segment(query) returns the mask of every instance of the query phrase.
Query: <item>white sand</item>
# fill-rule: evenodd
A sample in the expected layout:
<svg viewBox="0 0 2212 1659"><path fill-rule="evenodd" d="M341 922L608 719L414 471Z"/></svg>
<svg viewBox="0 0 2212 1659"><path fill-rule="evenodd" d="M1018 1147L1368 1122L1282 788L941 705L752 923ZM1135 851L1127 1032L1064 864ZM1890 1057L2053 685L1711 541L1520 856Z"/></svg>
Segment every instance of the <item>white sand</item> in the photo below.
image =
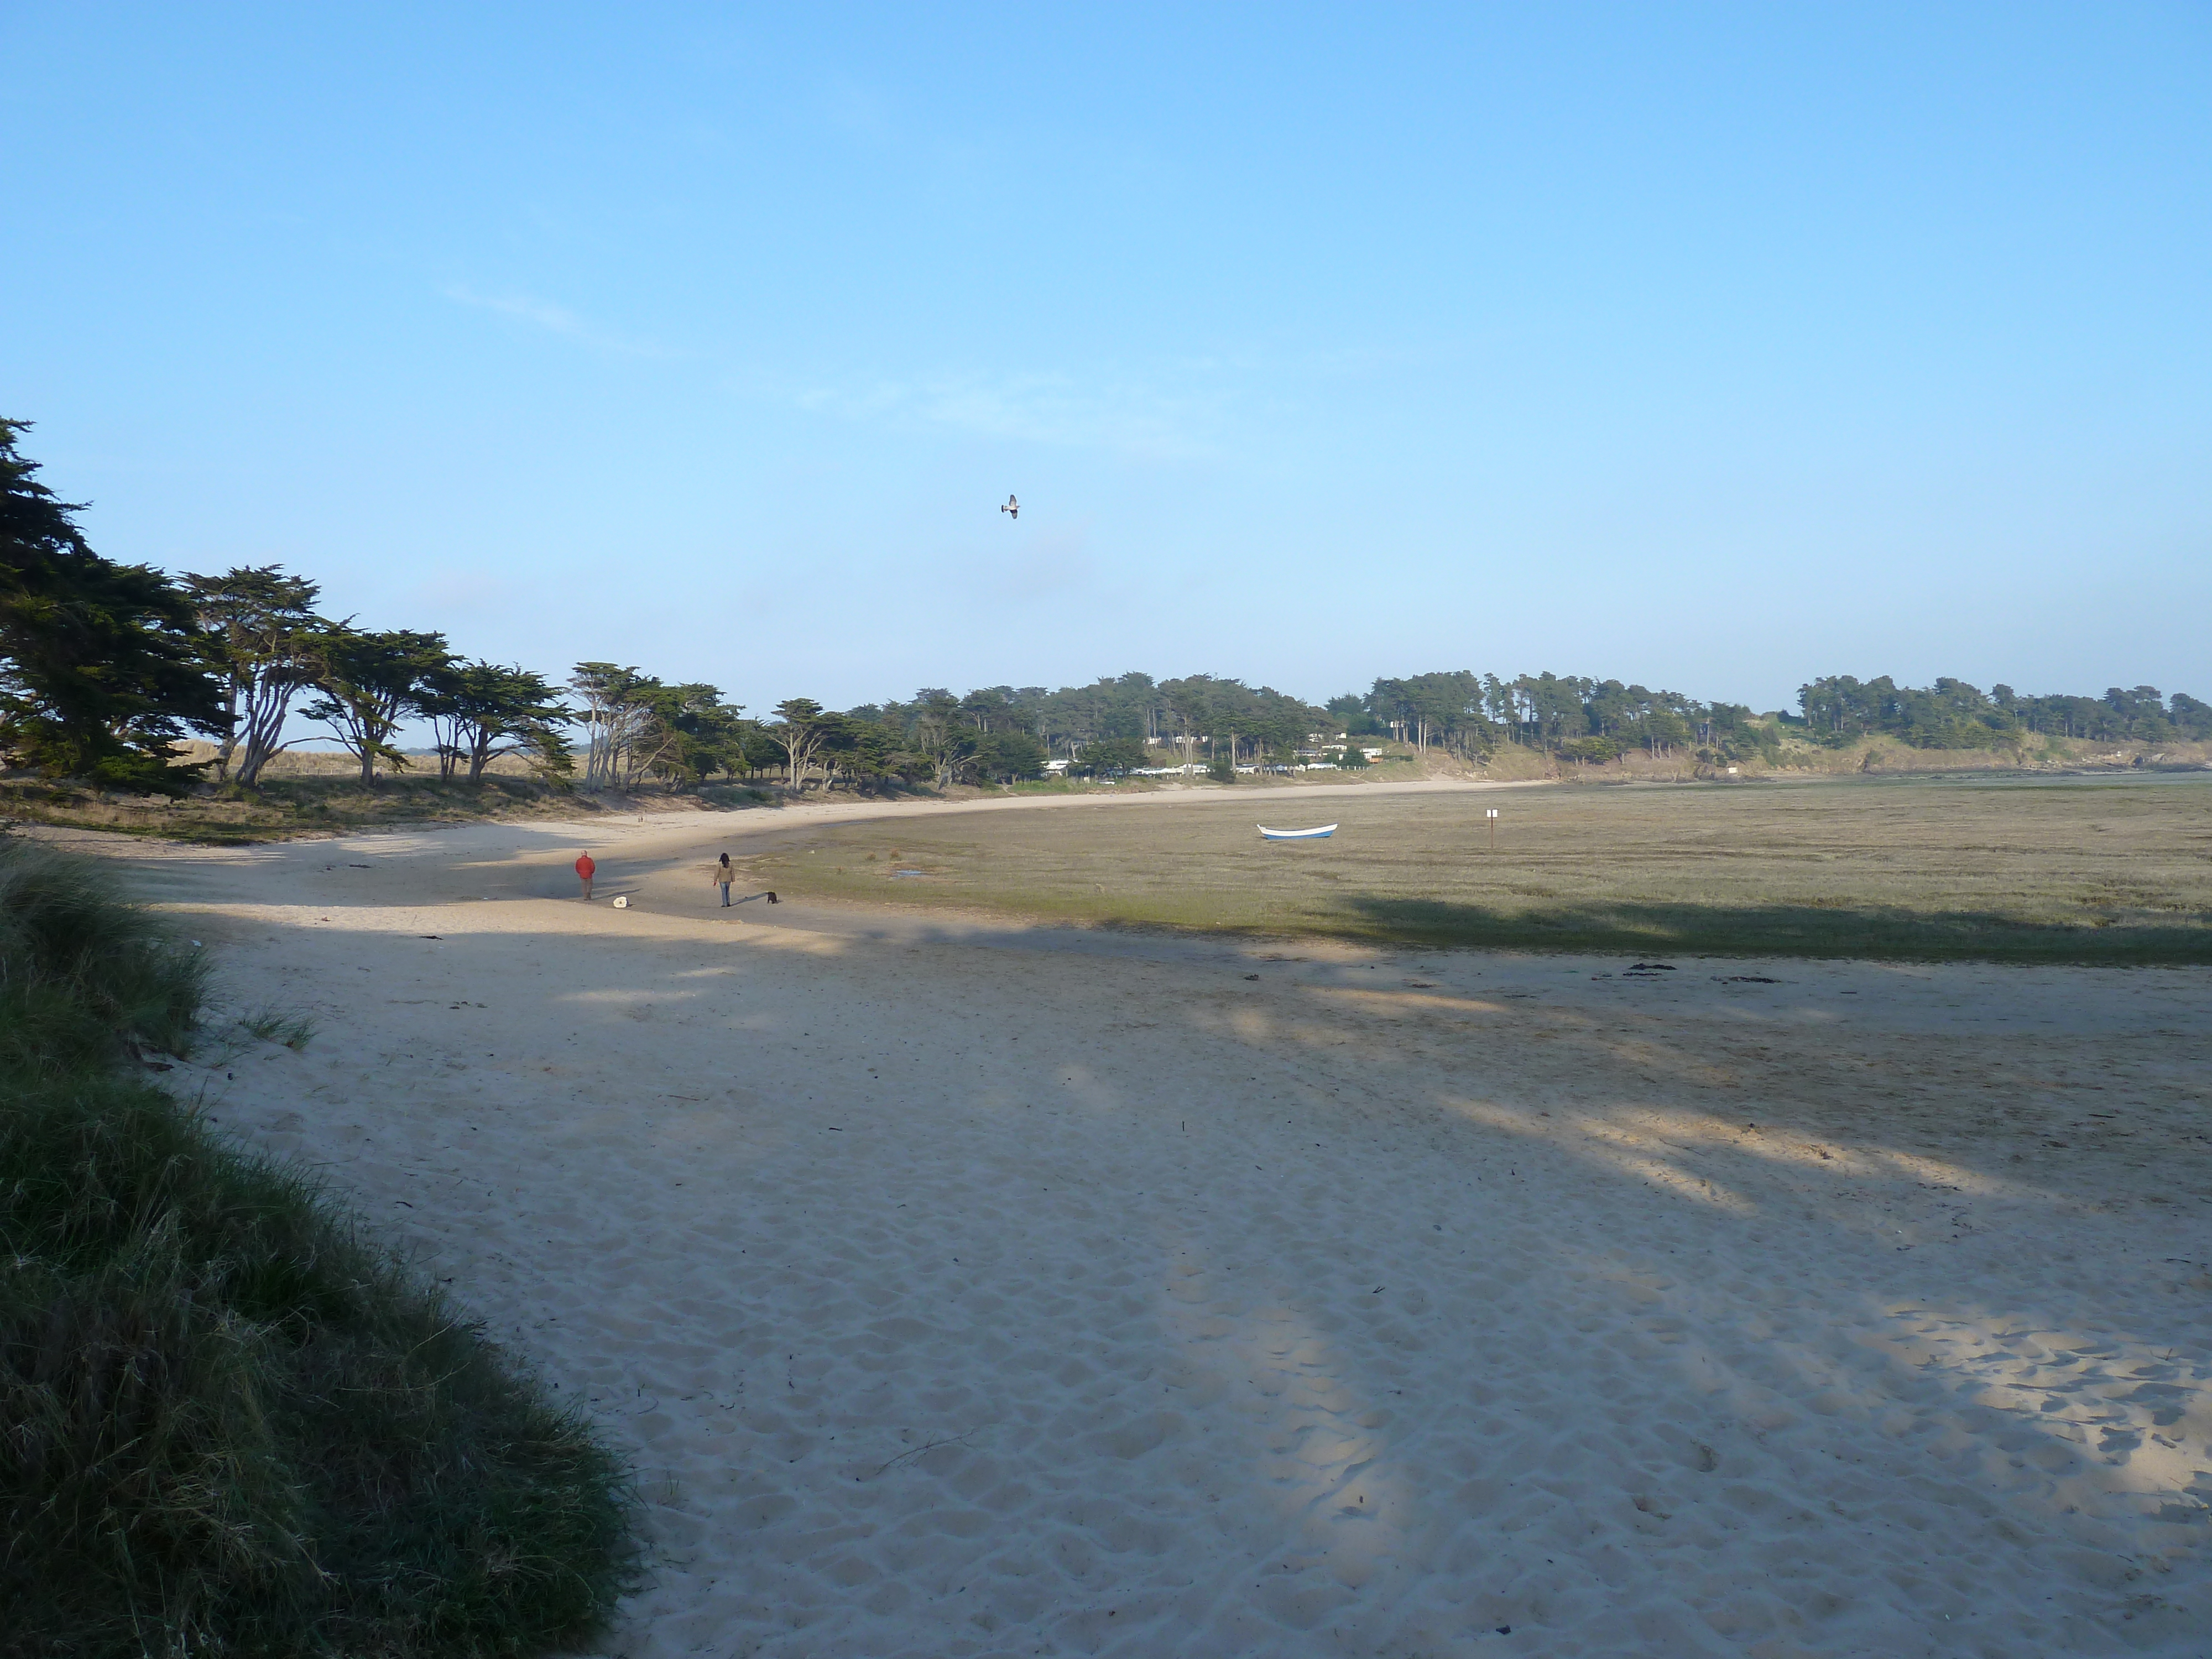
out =
<svg viewBox="0 0 2212 1659"><path fill-rule="evenodd" d="M716 912L700 854L755 819L588 828L501 825L227 852L124 847L223 957L228 996L310 1006L322 1030L304 1055L260 1043L203 1075L224 1127L313 1161L635 1455L648 1498L656 1574L603 1651L624 1655L2057 1655L2212 1652L2212 974L1695 963L1650 981L1592 980L1622 961L1211 945L788 906ZM605 865L598 905L572 902L566 863L587 835Z"/></svg>

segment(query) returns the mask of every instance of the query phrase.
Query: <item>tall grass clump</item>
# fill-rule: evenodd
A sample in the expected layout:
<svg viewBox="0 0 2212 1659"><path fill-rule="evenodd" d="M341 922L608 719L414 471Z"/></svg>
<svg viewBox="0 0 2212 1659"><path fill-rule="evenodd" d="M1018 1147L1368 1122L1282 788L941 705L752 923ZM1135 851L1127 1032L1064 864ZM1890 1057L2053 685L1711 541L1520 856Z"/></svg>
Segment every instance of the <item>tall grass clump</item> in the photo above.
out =
<svg viewBox="0 0 2212 1659"><path fill-rule="evenodd" d="M556 1408L435 1292L403 1269L301 1175L233 1149L138 1068L142 1051L186 1052L207 979L204 957L114 895L105 871L50 850L0 836L0 1655L17 1656L509 1655L580 1638L601 1623L629 1573L628 1492L621 1468L574 1413Z"/></svg>
<svg viewBox="0 0 2212 1659"><path fill-rule="evenodd" d="M278 1043L298 1051L304 1049L315 1033L316 1026L313 1018L271 1006L240 1016L237 1023L246 1033L262 1041Z"/></svg>

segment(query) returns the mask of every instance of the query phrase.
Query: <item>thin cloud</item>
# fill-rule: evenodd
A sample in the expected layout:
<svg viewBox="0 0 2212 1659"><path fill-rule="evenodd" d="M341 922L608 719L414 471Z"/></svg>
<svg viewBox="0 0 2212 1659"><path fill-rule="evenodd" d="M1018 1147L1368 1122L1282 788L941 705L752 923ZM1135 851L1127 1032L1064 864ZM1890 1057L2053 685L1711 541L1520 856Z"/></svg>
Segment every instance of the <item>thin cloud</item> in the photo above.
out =
<svg viewBox="0 0 2212 1659"><path fill-rule="evenodd" d="M1089 383L1056 374L992 377L970 374L807 388L794 394L799 407L851 419L910 426L938 426L990 437L1064 447L1113 449L1153 457L1187 458L1212 453L1229 398L1224 392L1196 388L1166 393L1139 381Z"/></svg>
<svg viewBox="0 0 2212 1659"><path fill-rule="evenodd" d="M520 322L597 350L617 355L645 357L667 357L672 354L650 342L635 339L592 325L569 307L532 295L513 292L493 295L479 294L462 285L450 285L442 291L451 301Z"/></svg>

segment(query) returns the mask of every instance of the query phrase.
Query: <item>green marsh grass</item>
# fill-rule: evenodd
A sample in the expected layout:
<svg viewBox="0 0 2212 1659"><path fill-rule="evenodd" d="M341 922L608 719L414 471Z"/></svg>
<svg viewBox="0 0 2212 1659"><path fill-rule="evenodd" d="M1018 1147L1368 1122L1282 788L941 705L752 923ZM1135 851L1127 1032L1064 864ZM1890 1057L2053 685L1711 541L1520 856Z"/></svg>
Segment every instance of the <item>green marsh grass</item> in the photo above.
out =
<svg viewBox="0 0 2212 1659"><path fill-rule="evenodd" d="M1795 783L1576 786L1432 794L1364 794L1354 788L1291 802L1265 795L927 819L782 834L752 861L752 880L793 894L977 910L1051 921L1275 936L1319 935L1364 942L1588 951L2134 963L2212 963L2212 773L2081 777L1850 778ZM1255 827L1261 816L1279 828L1340 821L1330 840L1267 843ZM919 877L890 876L890 849ZM1501 811L1494 853L1484 811Z"/></svg>

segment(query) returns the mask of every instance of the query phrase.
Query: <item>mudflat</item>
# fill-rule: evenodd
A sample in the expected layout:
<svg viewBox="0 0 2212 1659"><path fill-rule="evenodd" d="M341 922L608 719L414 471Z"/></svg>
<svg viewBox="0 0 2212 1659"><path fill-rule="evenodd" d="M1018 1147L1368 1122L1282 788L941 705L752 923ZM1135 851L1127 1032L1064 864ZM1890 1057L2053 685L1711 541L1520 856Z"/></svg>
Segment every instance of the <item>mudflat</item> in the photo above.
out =
<svg viewBox="0 0 2212 1659"><path fill-rule="evenodd" d="M303 1053L244 1036L169 1074L240 1136L309 1161L630 1449L641 1475L656 1564L608 1654L2058 1655L2201 1652L2212 1581L2212 970L1495 951L1133 933L864 902L719 905L707 860L789 817L672 824L498 824L257 848L120 848L132 880L219 951L232 1004L305 1006L321 1029ZM579 903L566 864L586 844L600 863L598 902Z"/></svg>
<svg viewBox="0 0 2212 1659"><path fill-rule="evenodd" d="M1212 932L1317 934L1377 944L2127 963L2212 963L2212 770L2076 776L1961 775L1413 791L1358 787L1307 792L1232 790L1122 801L1114 811L993 814L805 827L769 838L753 865L762 882L819 896L928 908L967 907L1043 920ZM1341 821L1328 840L1264 842L1256 826L1305 827Z"/></svg>

